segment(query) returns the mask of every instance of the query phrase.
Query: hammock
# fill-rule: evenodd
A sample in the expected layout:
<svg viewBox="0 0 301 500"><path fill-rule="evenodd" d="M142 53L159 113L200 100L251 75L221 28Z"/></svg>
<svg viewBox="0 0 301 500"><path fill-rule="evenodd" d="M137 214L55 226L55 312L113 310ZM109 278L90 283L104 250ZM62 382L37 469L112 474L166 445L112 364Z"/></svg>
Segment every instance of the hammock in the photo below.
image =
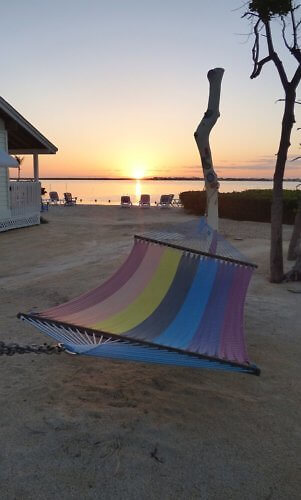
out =
<svg viewBox="0 0 301 500"><path fill-rule="evenodd" d="M19 313L19 317L60 342L71 353L125 360L243 372L259 375L261 370L250 363L244 340L243 317L244 303L249 282L255 266L219 234L212 230L202 219L201 224L192 223L178 226L177 231L150 232L135 236L132 251L122 266L112 277L95 289L66 303L39 313L29 314Z"/></svg>

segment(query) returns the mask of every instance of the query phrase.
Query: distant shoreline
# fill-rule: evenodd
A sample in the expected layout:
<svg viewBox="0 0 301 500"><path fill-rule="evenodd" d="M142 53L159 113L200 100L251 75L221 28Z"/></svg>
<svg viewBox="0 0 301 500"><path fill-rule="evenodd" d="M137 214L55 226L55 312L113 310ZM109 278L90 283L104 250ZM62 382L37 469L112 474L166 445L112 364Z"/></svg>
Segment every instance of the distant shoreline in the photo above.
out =
<svg viewBox="0 0 301 500"><path fill-rule="evenodd" d="M63 181L134 181L138 179L128 177L88 177L40 177L40 181L58 181L62 180ZM146 181L204 181L204 178L198 177L148 177L137 180ZM230 177L224 178L220 177L218 181L230 181L235 182L239 181L256 182L271 182L274 180L271 178L234 178ZM301 178L286 178L282 180L285 182L301 182ZM24 177L19 180L31 180L32 178Z"/></svg>

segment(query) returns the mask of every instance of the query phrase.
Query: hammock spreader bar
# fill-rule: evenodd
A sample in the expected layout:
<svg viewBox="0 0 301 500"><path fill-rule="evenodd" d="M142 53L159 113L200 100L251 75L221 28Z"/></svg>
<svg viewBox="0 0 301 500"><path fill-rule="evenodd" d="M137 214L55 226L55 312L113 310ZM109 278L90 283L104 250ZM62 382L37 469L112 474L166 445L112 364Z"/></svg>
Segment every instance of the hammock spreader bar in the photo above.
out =
<svg viewBox="0 0 301 500"><path fill-rule="evenodd" d="M166 242L160 241L154 238L147 237L139 235L134 235L134 239L148 242L166 246L172 248L198 255L207 257L217 259L228 262L231 262L235 264L241 264L239 265L249 266L254 269L258 267L257 265L252 263L228 257L199 250L193 249L183 246L175 244L170 242Z"/></svg>
<svg viewBox="0 0 301 500"><path fill-rule="evenodd" d="M49 321L33 314L18 313L18 318L25 321L34 326L44 333L54 338L63 345L66 350L74 354L80 354L115 359L158 364L183 366L207 369L241 372L260 376L260 370L255 364L241 364L213 357L155 344L144 341L139 341L123 337L118 335L51 320Z"/></svg>

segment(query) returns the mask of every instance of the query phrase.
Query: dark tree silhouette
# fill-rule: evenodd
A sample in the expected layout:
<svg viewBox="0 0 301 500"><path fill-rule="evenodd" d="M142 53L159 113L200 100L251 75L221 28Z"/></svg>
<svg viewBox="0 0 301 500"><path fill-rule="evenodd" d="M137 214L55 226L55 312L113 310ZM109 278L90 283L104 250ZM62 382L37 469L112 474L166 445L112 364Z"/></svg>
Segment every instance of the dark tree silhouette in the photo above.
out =
<svg viewBox="0 0 301 500"><path fill-rule="evenodd" d="M282 120L280 140L273 181L273 197L271 211L271 238L270 261L270 282L280 283L284 278L283 261L282 226L283 206L283 180L293 124L295 123L294 111L296 100L296 90L301 80L301 55L298 36L300 29L301 21L300 2L295 0L254 0L248 2L248 10L243 16L251 21L254 37L254 42L252 50L253 68L251 79L259 76L265 64L272 62L277 70L284 92L284 110ZM296 67L293 77L289 80L286 70L274 46L273 32L275 21L280 22L282 31L282 41L290 56L295 59ZM266 51L262 57L261 53L262 45Z"/></svg>
<svg viewBox="0 0 301 500"><path fill-rule="evenodd" d="M24 157L21 157L16 155L15 158L17 160L18 164L18 175L17 180L20 180L21 165L24 160Z"/></svg>

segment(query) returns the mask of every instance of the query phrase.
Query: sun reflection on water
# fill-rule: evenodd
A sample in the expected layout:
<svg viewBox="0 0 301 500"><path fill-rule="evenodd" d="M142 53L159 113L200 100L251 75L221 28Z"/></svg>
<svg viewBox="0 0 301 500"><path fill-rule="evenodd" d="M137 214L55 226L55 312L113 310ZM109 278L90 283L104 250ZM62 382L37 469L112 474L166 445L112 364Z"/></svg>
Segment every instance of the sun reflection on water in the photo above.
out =
<svg viewBox="0 0 301 500"><path fill-rule="evenodd" d="M136 201L137 202L140 200L142 191L141 185L141 181L138 179L136 179L135 189L135 193Z"/></svg>

